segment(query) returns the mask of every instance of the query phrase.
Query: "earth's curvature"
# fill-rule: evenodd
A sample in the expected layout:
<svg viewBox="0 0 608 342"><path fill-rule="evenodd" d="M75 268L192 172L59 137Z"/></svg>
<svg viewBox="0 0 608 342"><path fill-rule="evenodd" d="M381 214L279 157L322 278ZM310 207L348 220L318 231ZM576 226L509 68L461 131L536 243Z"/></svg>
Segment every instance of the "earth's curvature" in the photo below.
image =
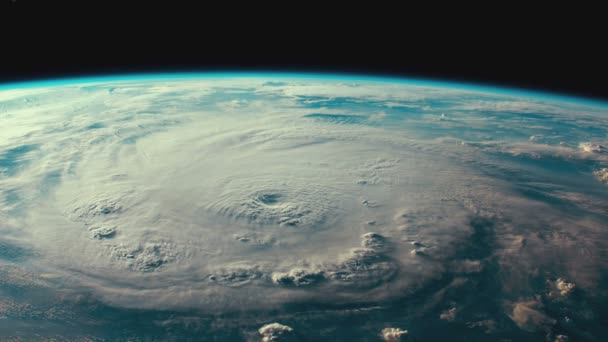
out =
<svg viewBox="0 0 608 342"><path fill-rule="evenodd" d="M5 86L0 89L0 340L167 341L314 341L608 341L608 149L608 105L601 103L548 95L460 85L351 76L252 74L179 74L87 79Z"/></svg>

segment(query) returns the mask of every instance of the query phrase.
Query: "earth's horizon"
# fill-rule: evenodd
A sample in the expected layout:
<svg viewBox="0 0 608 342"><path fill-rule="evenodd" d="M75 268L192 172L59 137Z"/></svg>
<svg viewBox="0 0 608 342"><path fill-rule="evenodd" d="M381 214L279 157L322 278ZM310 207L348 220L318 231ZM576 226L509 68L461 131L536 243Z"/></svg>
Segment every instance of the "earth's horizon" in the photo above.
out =
<svg viewBox="0 0 608 342"><path fill-rule="evenodd" d="M406 341L600 341L608 339L607 267L608 257L608 104L592 100L512 89L425 80L351 75L222 72L122 75L0 84L0 340L163 341L167 340L254 341Z"/></svg>

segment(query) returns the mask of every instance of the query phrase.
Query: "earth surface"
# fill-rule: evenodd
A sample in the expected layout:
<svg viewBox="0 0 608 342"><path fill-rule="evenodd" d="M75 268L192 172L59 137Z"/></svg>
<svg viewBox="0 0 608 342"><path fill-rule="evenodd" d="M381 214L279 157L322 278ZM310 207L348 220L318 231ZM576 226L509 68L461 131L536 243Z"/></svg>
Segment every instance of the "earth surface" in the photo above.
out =
<svg viewBox="0 0 608 342"><path fill-rule="evenodd" d="M0 89L0 340L159 341L601 341L608 341L608 149L608 105L578 99L473 86L351 76L252 74L178 74L85 79L6 85Z"/></svg>

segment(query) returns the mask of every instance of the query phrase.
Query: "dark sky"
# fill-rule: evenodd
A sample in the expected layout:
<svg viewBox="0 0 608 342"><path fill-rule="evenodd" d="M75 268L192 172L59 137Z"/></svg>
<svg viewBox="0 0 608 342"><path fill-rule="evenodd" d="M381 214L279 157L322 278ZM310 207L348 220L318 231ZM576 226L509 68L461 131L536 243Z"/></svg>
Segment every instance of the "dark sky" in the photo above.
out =
<svg viewBox="0 0 608 342"><path fill-rule="evenodd" d="M280 15L270 9L263 15L248 15L247 8L235 15L208 8L181 8L167 2L149 12L147 7L126 9L113 2L105 2L97 6L60 7L61 16L45 15L46 10L58 12L54 2L51 7L22 0L9 1L2 14L9 17L11 24L5 26L0 53L0 82L46 78L138 72L249 70L254 71L316 71L416 77L490 84L608 99L608 89L605 85L608 73L604 20L597 20L592 16L575 18L575 14L564 17L550 15L522 17L511 16L507 11L502 18L493 14L483 17L452 15L448 10L431 20L415 11L394 10L372 11L362 8L354 15L311 11L295 7Z"/></svg>

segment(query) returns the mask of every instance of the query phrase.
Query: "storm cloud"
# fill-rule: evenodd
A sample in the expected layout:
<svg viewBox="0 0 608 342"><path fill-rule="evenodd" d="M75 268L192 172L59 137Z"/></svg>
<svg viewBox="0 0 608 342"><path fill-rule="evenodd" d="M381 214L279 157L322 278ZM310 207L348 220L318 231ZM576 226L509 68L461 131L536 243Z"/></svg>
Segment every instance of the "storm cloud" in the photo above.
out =
<svg viewBox="0 0 608 342"><path fill-rule="evenodd" d="M600 119L604 108L467 90L383 82L354 82L299 78L236 77L211 79L120 80L0 91L0 231L0 255L6 275L0 286L38 288L127 310L173 310L225 316L215 327L239 326L240 334L273 341L308 333L297 326L319 321L330 322L379 310L385 313L356 328L389 341L424 333L410 323L423 318L440 325L463 326L473 333L503 333L510 323L524 334L559 336L579 331L562 322L571 315L600 331L583 307L604 295L608 237L605 231L608 163L603 142L608 125ZM32 311L20 298L7 297L0 304L0 312L13 312L12 317ZM335 337L327 328L314 337L321 339ZM580 126L598 122L586 134ZM230 315L242 315L236 326ZM386 326L407 326L409 331ZM477 300L489 302L485 309Z"/></svg>

